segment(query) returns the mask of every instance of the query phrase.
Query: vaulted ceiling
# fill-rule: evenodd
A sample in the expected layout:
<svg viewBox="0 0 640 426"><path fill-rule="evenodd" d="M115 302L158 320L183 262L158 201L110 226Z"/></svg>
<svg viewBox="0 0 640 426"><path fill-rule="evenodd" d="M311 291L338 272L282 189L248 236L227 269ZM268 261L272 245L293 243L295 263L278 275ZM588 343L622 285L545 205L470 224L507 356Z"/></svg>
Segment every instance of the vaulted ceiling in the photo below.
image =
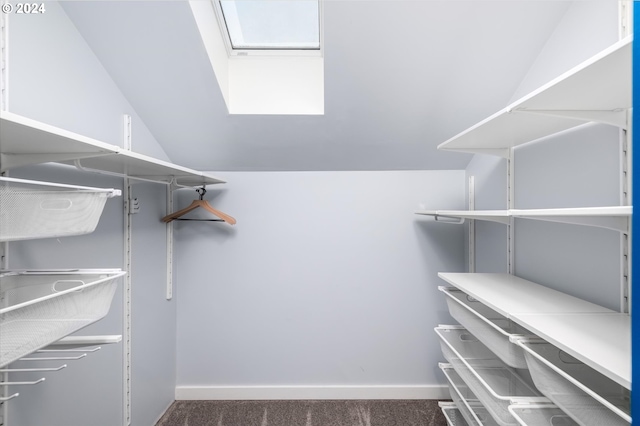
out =
<svg viewBox="0 0 640 426"><path fill-rule="evenodd" d="M201 170L358 170L465 169L469 155L437 151L436 145L507 105L571 2L563 1L351 0L325 0L324 5L325 114L321 116L229 115L187 1L130 1L62 2L63 7L93 51L173 162Z"/></svg>

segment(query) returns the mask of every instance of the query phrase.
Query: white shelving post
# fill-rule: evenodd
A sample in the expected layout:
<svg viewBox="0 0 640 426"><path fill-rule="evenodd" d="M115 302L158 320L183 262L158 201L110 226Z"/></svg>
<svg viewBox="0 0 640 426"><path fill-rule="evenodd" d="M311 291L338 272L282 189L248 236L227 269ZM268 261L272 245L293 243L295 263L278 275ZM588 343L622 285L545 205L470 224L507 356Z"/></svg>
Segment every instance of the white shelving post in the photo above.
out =
<svg viewBox="0 0 640 426"><path fill-rule="evenodd" d="M173 284L173 221L166 223L166 245L167 249L166 260L167 267L166 298L168 300L172 300ZM172 182L166 189L166 198L167 202L166 207L167 215L173 212L173 193L176 185Z"/></svg>
<svg viewBox="0 0 640 426"><path fill-rule="evenodd" d="M123 425L126 426L130 425L131 419L131 287L132 281L131 277L132 261L132 221L133 207L132 186L129 178L125 176L123 180L124 218L124 265L126 273L124 278L123 301L123 375ZM123 145L124 149L130 151L132 147L132 139L131 116L125 114L123 122Z"/></svg>
<svg viewBox="0 0 640 426"><path fill-rule="evenodd" d="M9 76L8 59L8 27L9 23L8 14L0 13L0 111L8 111L9 94L8 83ZM0 243L0 269L8 269L8 259L9 253L8 242ZM8 421L8 404L0 400L0 426L6 425ZM4 398L8 397L8 388L4 386L0 388L0 398ZM0 382L4 382L8 381L8 373L4 372L0 372ZM0 306L3 306L3 301L0 297ZM6 174L0 173L1 176Z"/></svg>
<svg viewBox="0 0 640 426"><path fill-rule="evenodd" d="M468 222L468 267L468 272L471 273L475 272L475 227L476 221L473 219ZM469 211L475 211L475 176L468 176L468 205Z"/></svg>

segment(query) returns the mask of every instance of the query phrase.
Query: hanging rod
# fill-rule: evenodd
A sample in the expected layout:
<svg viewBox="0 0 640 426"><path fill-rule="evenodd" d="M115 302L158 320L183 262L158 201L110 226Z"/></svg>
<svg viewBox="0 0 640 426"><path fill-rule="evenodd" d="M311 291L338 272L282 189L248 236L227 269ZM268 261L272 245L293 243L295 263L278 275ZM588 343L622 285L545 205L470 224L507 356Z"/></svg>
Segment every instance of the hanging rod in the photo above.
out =
<svg viewBox="0 0 640 426"><path fill-rule="evenodd" d="M199 219L181 218L172 219L175 221L205 221L220 222L224 222L224 220L220 219Z"/></svg>
<svg viewBox="0 0 640 426"><path fill-rule="evenodd" d="M434 220L438 222L446 223L451 224L462 224L465 222L465 218L460 218L448 216L440 215L435 214L437 215L434 215Z"/></svg>

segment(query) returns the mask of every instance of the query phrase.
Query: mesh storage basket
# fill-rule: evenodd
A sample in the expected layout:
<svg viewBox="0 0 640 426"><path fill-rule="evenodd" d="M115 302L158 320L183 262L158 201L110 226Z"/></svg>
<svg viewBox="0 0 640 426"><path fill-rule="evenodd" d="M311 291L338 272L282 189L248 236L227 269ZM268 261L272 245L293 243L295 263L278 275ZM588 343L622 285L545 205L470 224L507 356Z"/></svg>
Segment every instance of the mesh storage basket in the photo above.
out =
<svg viewBox="0 0 640 426"><path fill-rule="evenodd" d="M0 177L0 241L10 241L86 234L94 231L101 215L107 198L121 195L121 190L95 188L67 185Z"/></svg>
<svg viewBox="0 0 640 426"><path fill-rule="evenodd" d="M578 424L559 408L550 404L530 405L518 404L509 406L509 410L520 425L525 426L578 426Z"/></svg>
<svg viewBox="0 0 640 426"><path fill-rule="evenodd" d="M440 326L434 329L440 338L440 343L442 352L445 358L449 363L454 364L462 355L469 362L476 366L491 367L501 368L505 364L488 348L473 335L461 326Z"/></svg>
<svg viewBox="0 0 640 426"><path fill-rule="evenodd" d="M472 426L497 426L498 424L491 416L475 395L451 366L452 365L439 364L448 381L451 398L456 405L461 415L465 420L465 424Z"/></svg>
<svg viewBox="0 0 640 426"><path fill-rule="evenodd" d="M516 343L524 349L532 378L537 388L580 425L585 426L627 426L631 424L630 411L630 391L554 346L542 340L518 339Z"/></svg>
<svg viewBox="0 0 640 426"><path fill-rule="evenodd" d="M438 287L445 294L448 307L451 316L469 331L509 366L516 368L527 368L523 350L509 340L511 336L527 334L531 334L527 330L459 290L454 288Z"/></svg>
<svg viewBox="0 0 640 426"><path fill-rule="evenodd" d="M119 270L79 270L75 271L21 271L0 273L0 368L62 338L102 318L108 313L117 285L116 279L126 273Z"/></svg>
<svg viewBox="0 0 640 426"><path fill-rule="evenodd" d="M447 422L447 426L470 426L463 417L459 409L453 406L446 406L441 408L444 416Z"/></svg>
<svg viewBox="0 0 640 426"><path fill-rule="evenodd" d="M477 340L468 340L468 331L461 327L449 326L440 326L435 329L440 338L444 356L450 363L465 383L499 425L506 426L516 426L517 422L508 410L512 400L522 400L530 403L541 402L548 402L547 398L542 398L539 392L530 386L511 368L494 355L491 357L492 352Z"/></svg>

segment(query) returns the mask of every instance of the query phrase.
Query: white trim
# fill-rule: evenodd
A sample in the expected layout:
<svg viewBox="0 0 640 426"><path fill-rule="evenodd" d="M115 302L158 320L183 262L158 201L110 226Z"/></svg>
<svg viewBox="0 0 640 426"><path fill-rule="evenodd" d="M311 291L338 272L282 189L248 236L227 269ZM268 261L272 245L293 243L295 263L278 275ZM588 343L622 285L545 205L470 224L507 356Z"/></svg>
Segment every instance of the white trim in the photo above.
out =
<svg viewBox="0 0 640 426"><path fill-rule="evenodd" d="M214 11L220 34L225 47L228 58L239 56L241 57L250 56L261 56L284 57L290 56L299 57L324 57L324 11L323 0L318 0L319 48L302 49L288 48L283 49L273 48L257 49L233 48L232 45L229 32L222 7L219 0L211 0L210 3Z"/></svg>
<svg viewBox="0 0 640 426"><path fill-rule="evenodd" d="M177 386L175 393L176 400L313 400L326 400L330 399L343 400L361 399L366 400L393 399L411 399L415 400L430 399L450 399L448 386L442 385L384 385L362 386L336 385L334 386Z"/></svg>

